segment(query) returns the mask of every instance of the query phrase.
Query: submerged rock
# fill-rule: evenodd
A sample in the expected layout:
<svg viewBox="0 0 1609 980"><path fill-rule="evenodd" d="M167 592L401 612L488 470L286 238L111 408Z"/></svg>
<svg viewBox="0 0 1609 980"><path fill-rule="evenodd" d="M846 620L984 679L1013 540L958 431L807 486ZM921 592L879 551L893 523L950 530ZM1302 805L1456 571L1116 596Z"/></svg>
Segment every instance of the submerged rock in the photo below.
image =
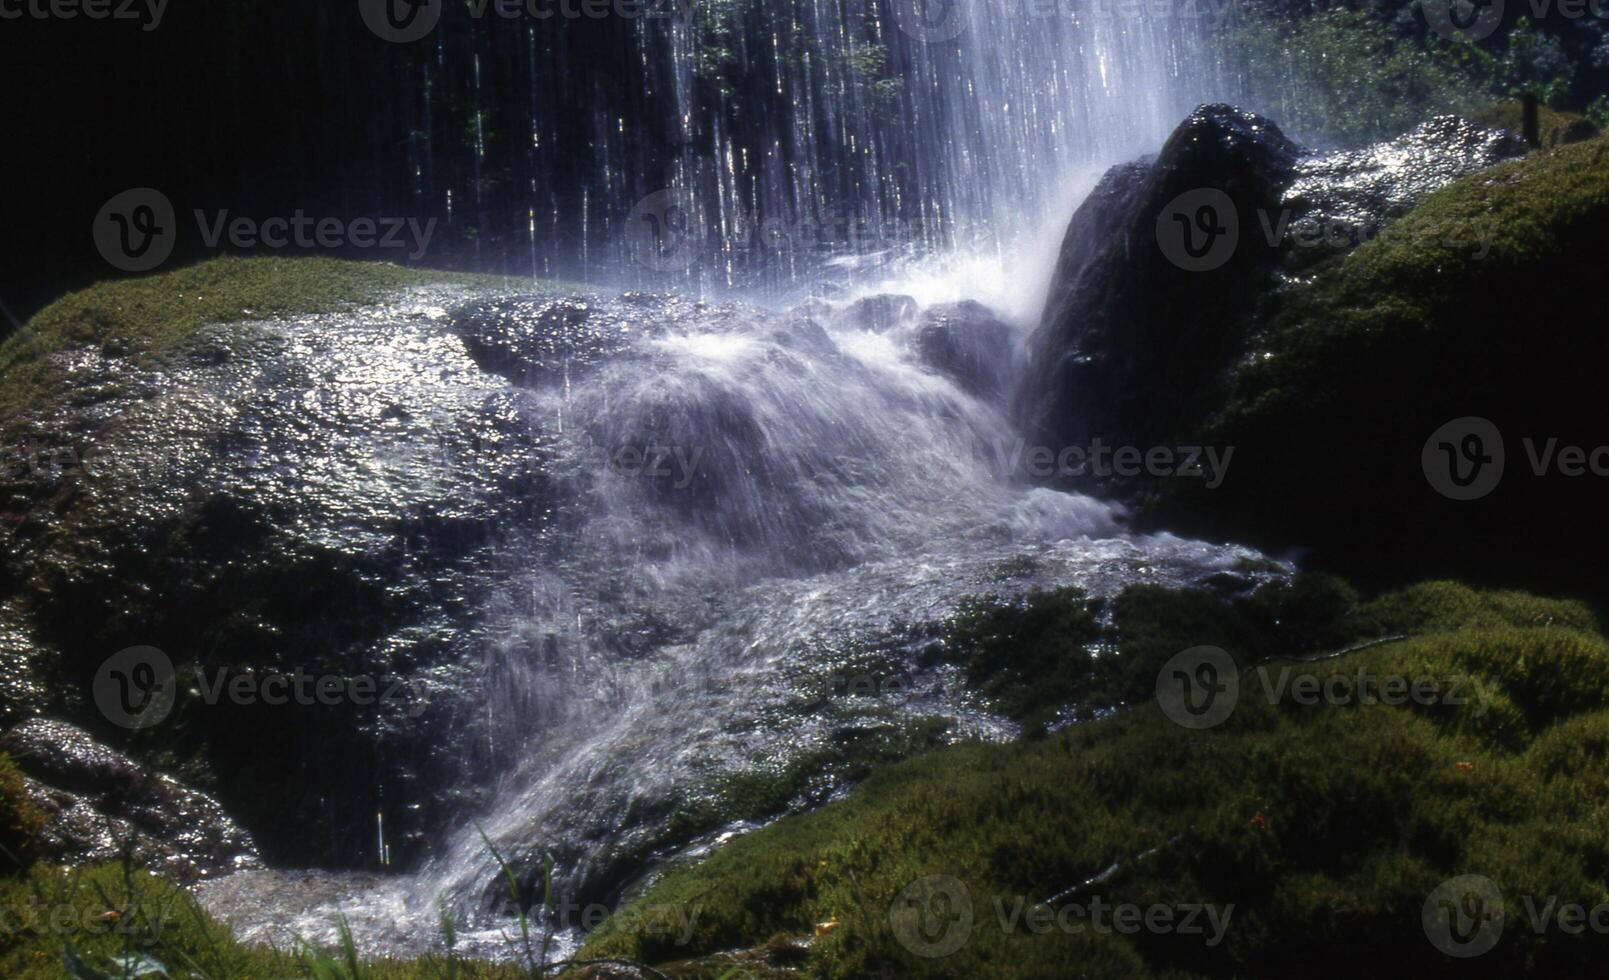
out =
<svg viewBox="0 0 1609 980"><path fill-rule="evenodd" d="M835 313L834 321L837 326L882 333L910 322L916 317L919 307L914 297L901 294L879 294L855 300Z"/></svg>
<svg viewBox="0 0 1609 980"><path fill-rule="evenodd" d="M455 314L455 324L479 367L524 385L559 383L578 377L604 361L629 349L638 340L642 327L631 314L633 308L649 309L663 303L663 299L633 293L618 307L609 307L580 297L526 296L498 299L469 305Z"/></svg>
<svg viewBox="0 0 1609 980"><path fill-rule="evenodd" d="M993 400L1003 396L1009 383L1016 332L986 307L974 301L965 302L939 305L926 310L916 328L913 343L918 354L924 363L953 380L964 389L982 398Z"/></svg>

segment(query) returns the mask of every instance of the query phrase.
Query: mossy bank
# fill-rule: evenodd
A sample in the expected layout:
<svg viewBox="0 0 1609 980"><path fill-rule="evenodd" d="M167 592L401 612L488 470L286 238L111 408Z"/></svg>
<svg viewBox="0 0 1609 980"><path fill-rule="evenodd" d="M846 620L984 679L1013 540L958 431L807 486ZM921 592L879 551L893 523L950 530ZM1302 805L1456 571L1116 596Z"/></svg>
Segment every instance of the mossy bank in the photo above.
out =
<svg viewBox="0 0 1609 980"><path fill-rule="evenodd" d="M1035 740L950 748L878 771L845 800L742 837L697 867L674 870L593 936L582 955L627 955L663 964L675 976L718 976L744 962L767 964L809 945L804 973L814 976L1347 976L1370 970L1429 976L1585 975L1597 958L1591 939L1528 921L1526 899L1593 909L1607 899L1603 763L1609 744L1609 647L1581 605L1432 583L1339 609L1325 626L1354 645L1385 640L1333 659L1310 660L1329 646L1263 660L1266 629L1250 606L1202 621L1203 596L1187 593L1145 596L1152 613L1132 625L1135 649L1106 650L1105 657L1218 644L1242 663L1238 701L1220 725L1195 732L1180 726L1153 701ZM1437 946L1437 924L1423 919L1442 883L1468 873L1492 880L1510 904L1498 945L1478 959L1454 959ZM696 929L686 945L650 924L666 908L696 909ZM1102 901L1159 916L1147 927L1091 918ZM1018 640L1062 647L1055 627ZM1309 675L1330 692L1310 704ZM1392 694L1391 678L1402 678L1415 695ZM1194 907L1197 929L1172 928Z"/></svg>

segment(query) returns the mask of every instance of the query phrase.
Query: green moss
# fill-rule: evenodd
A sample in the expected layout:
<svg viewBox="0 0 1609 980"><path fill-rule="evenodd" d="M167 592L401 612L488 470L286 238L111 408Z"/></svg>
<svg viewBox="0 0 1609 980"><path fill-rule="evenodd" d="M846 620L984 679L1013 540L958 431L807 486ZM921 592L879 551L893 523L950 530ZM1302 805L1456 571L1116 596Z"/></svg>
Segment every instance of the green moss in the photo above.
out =
<svg viewBox="0 0 1609 980"><path fill-rule="evenodd" d="M842 801L740 838L696 867L677 869L592 935L582 954L683 962L721 950L754 948L772 936L816 934L808 973L824 976L1061 976L1070 962L1090 976L1264 976L1375 971L1386 962L1394 973L1447 975L1453 963L1428 943L1420 912L1432 889L1453 874L1478 873L1494 880L1517 910L1526 894L1597 905L1609 889L1609 813L1602 805L1609 736L1609 647L1580 606L1436 583L1346 609L1342 633L1389 624L1416 635L1316 663L1270 661L1242 678L1240 704L1218 729L1187 733L1149 705L1031 742L950 747L880 770ZM1175 933L1003 928L996 909L1048 899L1116 864L1119 872L1077 896L1139 905L1199 902L1234 908L1221 944ZM975 917L968 941L948 957L912 956L895 932L907 887L929 875L947 875L964 884ZM1592 945L1562 934L1513 928L1491 953L1455 964L1467 975L1577 974L1594 968ZM1310 706L1260 693L1291 670L1347 677L1401 675L1434 696L1402 705L1369 700ZM697 926L688 945L645 928L649 909L695 909Z"/></svg>
<svg viewBox="0 0 1609 980"><path fill-rule="evenodd" d="M1539 140L1542 147L1553 148L1590 139L1599 135L1598 127L1585 117L1574 113L1562 112L1543 105L1538 108ZM1472 114L1471 118L1483 126L1506 129L1518 134L1523 133L1523 107L1521 101L1513 100L1492 105Z"/></svg>
<svg viewBox="0 0 1609 980"><path fill-rule="evenodd" d="M969 687L984 696L996 712L1024 723L1026 732L1035 733L1061 720L1091 717L1113 707L1145 700L1153 694L1157 669L1181 649L1206 644L1237 650L1250 661L1299 651L1341 646L1374 625L1350 620L1358 598L1346 584L1327 576L1306 574L1272 582L1229 604L1209 590L1174 590L1156 586L1132 586L1109 604L1088 598L1076 588L1033 593L1016 603L985 597L966 603L948 626L944 642L945 657L963 667Z"/></svg>
<svg viewBox="0 0 1609 980"><path fill-rule="evenodd" d="M46 820L27 794L24 775L7 753L0 753L0 873L19 870L30 863L34 848L34 843Z"/></svg>
<svg viewBox="0 0 1609 980"><path fill-rule="evenodd" d="M0 421L10 421L18 412L43 403L58 387L60 372L44 358L47 353L116 342L138 361L161 357L184 343L202 325L299 314L337 312L373 303L406 288L437 284L491 288L517 285L524 290L552 285L538 282L406 268L384 263L364 263L321 258L252 258L224 257L158 275L107 281L64 297L40 312L0 346Z"/></svg>
<svg viewBox="0 0 1609 980"><path fill-rule="evenodd" d="M1447 184L1354 251L1316 266L1310 279L1271 296L1256 312L1249 346L1222 410L1207 424L1206 443L1235 447L1234 467L1220 487L1210 491L1171 480L1149 516L1179 532L1228 537L1272 548L1301 544L1315 549L1326 566L1378 585L1433 577L1479 578L1490 583L1517 582L1579 592L1597 588L1598 570L1566 557L1596 548L1598 499L1591 481L1535 477L1520 440L1595 447L1603 438L1589 420L1602 415L1595 392L1609 343L1596 327L1594 292L1609 214L1609 141L1598 138L1510 161ZM1432 490L1421 461L1424 444L1438 428L1465 415L1490 420L1507 438L1510 473L1497 493L1476 504L1452 503Z"/></svg>

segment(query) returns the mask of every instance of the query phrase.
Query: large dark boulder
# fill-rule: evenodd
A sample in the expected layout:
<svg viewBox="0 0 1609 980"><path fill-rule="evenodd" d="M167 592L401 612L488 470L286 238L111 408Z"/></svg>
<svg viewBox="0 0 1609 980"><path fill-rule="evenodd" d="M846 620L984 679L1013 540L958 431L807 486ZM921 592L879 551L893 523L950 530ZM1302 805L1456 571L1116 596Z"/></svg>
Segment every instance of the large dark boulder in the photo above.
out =
<svg viewBox="0 0 1609 980"><path fill-rule="evenodd" d="M1156 159L1113 167L1075 215L1065 236L1041 325L1031 343L1032 367L1017 393L1017 416L1035 436L1054 445L1088 446L1093 439L1141 448L1200 438L1206 420L1226 399L1231 373L1248 351L1247 337L1265 300L1315 264L1350 251L1378 235L1426 195L1449 182L1526 152L1515 136L1449 116L1436 118L1397 139L1354 151L1308 156L1263 117L1222 105L1201 106L1173 133Z"/></svg>
<svg viewBox="0 0 1609 980"><path fill-rule="evenodd" d="M1087 446L1098 437L1110 444L1151 445L1191 429L1221 392L1222 373L1240 344L1246 315L1277 263L1278 251L1256 238L1257 214L1273 214L1295 171L1299 150L1269 121L1226 105L1199 107L1171 136L1154 162L1123 165L1110 171L1073 219L1063 243L1042 323L1032 340L1033 364L1018 393L1018 415L1033 438L1054 447Z"/></svg>
<svg viewBox="0 0 1609 980"><path fill-rule="evenodd" d="M19 412L0 417L7 445L33 447L29 462L7 455L0 466L0 651L5 663L0 710L8 724L43 714L71 720L117 751L180 762L253 834L265 858L276 863L375 866L380 813L392 862L405 863L467 802L465 784L486 761L471 750L487 744L484 686L482 604L503 578L493 558L507 542L532 562L551 523L556 492L544 470L553 440L522 390L479 368L441 310L470 298L462 287L446 287L369 306L364 314L270 317L247 323L203 325L162 357L136 357L146 338L129 335L87 340L116 310L99 306L97 293L67 301L40 321L62 326L29 339L56 374ZM132 646L160 649L176 672L173 710L134 733L102 713L94 697L112 656ZM203 693L221 678L297 675L358 691L363 700L312 696L278 704ZM29 361L7 373L7 385L26 383ZM165 278L146 288L181 290ZM238 287L224 278L210 292Z"/></svg>

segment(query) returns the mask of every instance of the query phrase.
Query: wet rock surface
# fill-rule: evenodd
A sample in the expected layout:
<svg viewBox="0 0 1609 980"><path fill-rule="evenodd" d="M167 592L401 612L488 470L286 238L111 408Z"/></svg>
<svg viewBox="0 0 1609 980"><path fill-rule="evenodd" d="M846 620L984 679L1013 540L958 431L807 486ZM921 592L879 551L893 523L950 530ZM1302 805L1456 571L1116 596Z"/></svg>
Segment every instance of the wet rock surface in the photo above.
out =
<svg viewBox="0 0 1609 980"><path fill-rule="evenodd" d="M824 800L876 763L964 733L1004 738L1011 730L921 649L966 597L1074 582L1106 595L1134 582L1191 583L1233 570L1249 552L1128 534L1117 508L1004 478L991 440L1011 434L997 403L980 395L999 379L1006 327L981 306L940 307L879 333L835 321L849 300L785 311L647 295L483 295L464 287L429 287L350 312L207 327L166 361L134 363L117 344L56 351L67 389L22 421L49 466L7 468L1 568L12 589L0 641L20 654L3 677L11 716L67 718L116 753L180 763L255 841L267 866L326 870L286 890L269 871L220 892L221 914L287 943L286 927L321 938L344 911L384 949L396 950L399 920L430 937L439 894L505 950L508 907L477 820L531 888L546 853L570 898L614 902L661 861L720 839L735 818L756 822ZM161 648L175 665L172 713L132 736L101 715L93 695L107 657L135 645ZM96 795L50 797L62 826L106 815L105 840L137 831L178 852L209 848L140 824ZM331 677L342 692L368 677L385 697L269 701L271 679ZM287 911L272 902L315 891L331 906Z"/></svg>
<svg viewBox="0 0 1609 980"><path fill-rule="evenodd" d="M67 389L24 422L24 440L52 465L7 467L0 526L6 578L15 586L5 631L34 653L25 708L75 718L117 745L128 736L103 719L89 697L104 660L136 645L161 648L177 668L179 697L171 717L142 735L146 748L200 759L232 814L258 832L265 855L282 862L369 863L377 860L376 812L385 813L393 859L408 860L430 829L461 803L451 773L474 773L474 758L443 750L446 730L464 731L459 698L476 689L477 607L499 577L494 556L507 539L539 544L551 530L553 490L544 466L553 441L518 389L476 367L443 309L465 297L449 289L350 314L204 328L195 342L162 364L141 367L102 347L51 352L66 369ZM347 688L362 679L391 694L360 704L306 697L279 706L218 692L218 678L298 673Z"/></svg>
<svg viewBox="0 0 1609 980"><path fill-rule="evenodd" d="M12 755L27 777L26 791L47 819L36 848L41 859L70 865L121 860L127 854L138 864L185 881L257 867L259 863L252 837L231 820L217 801L127 758L74 726L58 721L32 718L0 736L0 749Z"/></svg>
<svg viewBox="0 0 1609 980"><path fill-rule="evenodd" d="M1505 160L1525 155L1529 150L1519 138L1506 130L1485 128L1455 116L1441 116L1426 122L1398 138L1361 149L1303 158L1297 165L1295 179L1285 191L1282 202L1289 215L1284 261L1287 271L1298 271L1377 236L1394 220L1406 214L1423 196L1455 179L1472 174Z"/></svg>
<svg viewBox="0 0 1609 980"><path fill-rule="evenodd" d="M933 307L924 312L916 328L913 343L920 358L929 366L951 378L965 389L982 398L993 400L1002 396L1008 386L1016 336L1014 330L986 307L974 300Z"/></svg>
<svg viewBox="0 0 1609 980"><path fill-rule="evenodd" d="M914 297L901 294L879 294L857 299L835 312L834 320L837 325L879 333L907 324L915 318L920 308Z"/></svg>
<svg viewBox="0 0 1609 980"><path fill-rule="evenodd" d="M1016 415L1027 430L1044 445L1089 447L1097 437L1112 445L1157 446L1187 430L1221 382L1213 366L1229 364L1242 336L1245 315L1278 259L1278 250L1257 237L1258 216L1278 214L1281 195L1294 176L1301 151L1270 120L1226 105L1203 105L1180 124L1153 161L1113 167L1075 215L1065 236L1041 325L1030 342L1031 366L1016 393Z"/></svg>

